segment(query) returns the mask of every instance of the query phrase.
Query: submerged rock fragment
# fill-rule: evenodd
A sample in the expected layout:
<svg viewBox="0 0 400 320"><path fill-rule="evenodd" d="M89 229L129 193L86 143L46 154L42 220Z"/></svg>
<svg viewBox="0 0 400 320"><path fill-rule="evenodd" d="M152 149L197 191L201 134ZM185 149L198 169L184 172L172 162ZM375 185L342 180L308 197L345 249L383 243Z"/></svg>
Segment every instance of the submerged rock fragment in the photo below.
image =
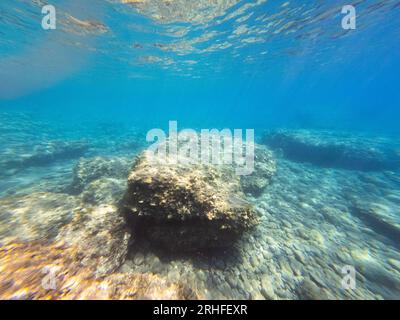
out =
<svg viewBox="0 0 400 320"><path fill-rule="evenodd" d="M70 189L72 193L81 193L87 185L98 179L105 178L119 178L124 179L128 176L129 170L131 166L131 162L129 159L121 157L106 158L104 157L95 157L91 158L81 158L77 164L74 169L73 178L72 184Z"/></svg>
<svg viewBox="0 0 400 320"><path fill-rule="evenodd" d="M104 178L100 178L89 183L84 189L81 195L82 200L86 203L95 205L106 204L115 204L119 202L122 198L126 190L126 179Z"/></svg>
<svg viewBox="0 0 400 320"><path fill-rule="evenodd" d="M240 179L231 167L190 164L184 164L184 161L180 161L176 164L168 164L168 160L162 163L156 160L158 156L146 151L139 156L133 169L128 178L128 189L124 197L123 204L125 210L136 231L158 246L173 250L193 251L212 248L221 248L230 246L245 231L256 225L258 220L250 204L246 201L240 185Z"/></svg>
<svg viewBox="0 0 400 320"><path fill-rule="evenodd" d="M41 143L32 147L31 145L24 145L14 150L12 154L4 156L4 160L0 161L0 167L8 170L9 169L21 170L29 167L46 166L56 161L77 158L85 154L89 147L87 143L83 141L51 141L49 142Z"/></svg>
<svg viewBox="0 0 400 320"><path fill-rule="evenodd" d="M297 287L296 291L300 300L329 300L329 297L325 289L318 286L309 278L305 278L301 284Z"/></svg>

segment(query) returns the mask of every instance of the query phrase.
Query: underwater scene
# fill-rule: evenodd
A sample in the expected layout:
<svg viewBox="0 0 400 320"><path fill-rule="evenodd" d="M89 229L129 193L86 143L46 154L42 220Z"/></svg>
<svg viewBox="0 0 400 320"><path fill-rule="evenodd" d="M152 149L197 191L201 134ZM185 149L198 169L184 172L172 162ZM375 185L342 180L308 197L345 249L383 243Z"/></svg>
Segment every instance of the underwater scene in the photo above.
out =
<svg viewBox="0 0 400 320"><path fill-rule="evenodd" d="M400 300L400 0L81 0L1 0L0 5L0 299L32 299L293 300Z"/></svg>

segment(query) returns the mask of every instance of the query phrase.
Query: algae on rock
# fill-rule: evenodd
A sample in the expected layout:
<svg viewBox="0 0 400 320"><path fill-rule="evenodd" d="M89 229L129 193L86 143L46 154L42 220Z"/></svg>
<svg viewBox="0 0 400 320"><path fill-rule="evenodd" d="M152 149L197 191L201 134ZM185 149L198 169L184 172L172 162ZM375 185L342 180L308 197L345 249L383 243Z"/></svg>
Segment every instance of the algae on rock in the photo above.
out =
<svg viewBox="0 0 400 320"><path fill-rule="evenodd" d="M125 210L137 233L141 234L156 245L171 250L193 251L212 248L220 248L229 247L245 231L250 229L258 223L258 218L243 194L239 178L231 167L196 164L185 164L185 160L171 166L168 161L161 163L153 153L146 151L139 156L133 169L128 178L128 189L124 197L123 204Z"/></svg>

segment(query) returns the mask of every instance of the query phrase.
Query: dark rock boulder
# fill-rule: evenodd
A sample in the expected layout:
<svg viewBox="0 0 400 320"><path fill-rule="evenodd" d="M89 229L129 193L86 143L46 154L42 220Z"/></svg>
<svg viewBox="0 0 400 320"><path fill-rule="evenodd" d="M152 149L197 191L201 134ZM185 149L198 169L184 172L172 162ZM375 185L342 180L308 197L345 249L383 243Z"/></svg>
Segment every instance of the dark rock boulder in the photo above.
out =
<svg viewBox="0 0 400 320"><path fill-rule="evenodd" d="M296 292L300 300L329 300L329 297L326 290L316 285L311 279L307 277L302 282L296 289Z"/></svg>
<svg viewBox="0 0 400 320"><path fill-rule="evenodd" d="M245 231L256 225L258 220L250 204L246 201L240 185L240 179L230 167L219 166L178 164L170 165L166 162L157 164L156 156L146 151L139 156L133 169L128 178L128 189L124 197L123 206L129 220L135 228L135 233L140 234L149 240L154 244L170 250L193 251L214 248L220 248L229 247Z"/></svg>
<svg viewBox="0 0 400 320"><path fill-rule="evenodd" d="M48 142L44 142L33 146L26 144L20 145L4 153L0 162L0 168L5 171L10 171L10 175L14 173L29 167L45 166L57 161L77 158L84 155L89 150L89 145L84 141L50 141Z"/></svg>
<svg viewBox="0 0 400 320"><path fill-rule="evenodd" d="M396 247L400 247L400 218L398 214L398 211L394 210L389 206L383 203L378 202L371 202L365 198L358 198L352 199L350 207L351 213L360 219L368 226L376 232L386 238L392 240L392 242Z"/></svg>

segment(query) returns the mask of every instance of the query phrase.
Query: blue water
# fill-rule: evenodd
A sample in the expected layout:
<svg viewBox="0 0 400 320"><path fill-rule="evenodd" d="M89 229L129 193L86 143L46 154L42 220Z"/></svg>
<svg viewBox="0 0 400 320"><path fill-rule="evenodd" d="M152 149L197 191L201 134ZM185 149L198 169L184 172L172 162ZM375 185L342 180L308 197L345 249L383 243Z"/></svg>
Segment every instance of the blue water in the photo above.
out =
<svg viewBox="0 0 400 320"><path fill-rule="evenodd" d="M176 118L184 125L255 127L284 126L370 130L397 132L399 93L396 79L400 68L398 56L399 46L398 1L362 1L357 6L357 30L342 30L341 0L324 4L315 1L293 2L282 8L283 1L263 3L250 8L234 18L221 22L223 18L243 7L247 1L241 1L225 10L224 14L202 24L191 25L190 21L180 21L162 24L136 12L134 8L112 1L87 1L79 4L75 1L55 1L58 12L58 29L45 31L41 29L41 13L39 7L27 2L2 2L0 69L2 108L23 108L47 116L73 116L76 120L102 116L107 119L119 118L146 122L150 126ZM83 32L65 17L66 13L83 21L96 21L107 27L107 32L100 34L96 29ZM216 33L211 39L190 45L184 44L211 32ZM241 26L253 30L230 39L234 30ZM241 40L254 38L261 43L242 44ZM229 43L229 48L210 49L213 45ZM176 44L177 49L159 49L157 43L165 46ZM186 34L180 37L171 35L173 30L183 30ZM251 13L245 22L234 21ZM161 61L149 62L149 56ZM213 52L201 52L208 49Z"/></svg>
<svg viewBox="0 0 400 320"><path fill-rule="evenodd" d="M385 146L400 154L398 145L400 110L400 0L377 1L367 0L353 1L357 13L355 30L343 30L341 9L348 1L189 1L142 0L129 5L118 0L51 1L57 12L57 29L42 30L41 1L5 1L0 2L0 122L2 162L12 155L19 155L30 146L53 140L87 140L98 147L87 156L110 156L116 153L97 146L118 141L124 134L136 129L144 133L151 128L167 128L169 120L177 120L179 128L252 128L259 139L265 130L310 130L315 133L328 131L332 135L345 133L355 137L366 135L390 140ZM398 220L399 208L399 178L397 168L385 173L364 173L368 178L385 181L369 187L375 190L373 203L389 199L388 209ZM43 166L8 175L0 186L1 197L30 193L23 188L43 182ZM343 296L333 293L333 298L400 298L400 290L397 282L390 292L369 287L358 295ZM334 185L346 177L345 170L341 179L317 170L337 170L317 167L316 182L319 174L333 180L327 192L336 192ZM46 175L56 177L60 170L50 166ZM398 247L384 259L399 259ZM290 159L284 159L282 167L291 168ZM77 159L61 170L71 171ZM359 193L361 198L368 199L367 188ZM221 296L235 298L249 298L244 295ZM290 295L277 295L277 298L297 298ZM400 279L400 274L397 268L393 278ZM389 181L380 174L394 177ZM362 173L351 171L354 177Z"/></svg>

